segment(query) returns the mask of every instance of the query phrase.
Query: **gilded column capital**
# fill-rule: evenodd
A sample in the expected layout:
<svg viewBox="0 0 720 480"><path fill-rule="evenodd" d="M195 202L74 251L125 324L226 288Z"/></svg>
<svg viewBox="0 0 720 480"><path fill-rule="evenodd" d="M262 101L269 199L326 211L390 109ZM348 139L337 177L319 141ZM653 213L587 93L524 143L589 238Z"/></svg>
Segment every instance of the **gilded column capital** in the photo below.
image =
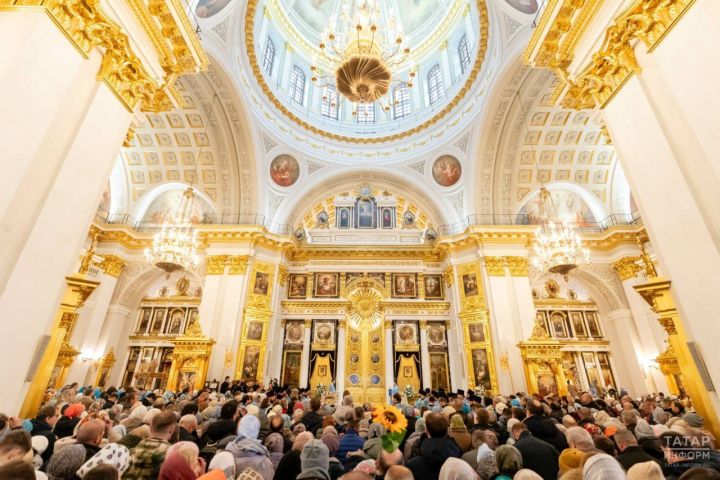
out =
<svg viewBox="0 0 720 480"><path fill-rule="evenodd" d="M444 270L443 275L443 279L447 288L449 288L453 286L453 266L449 266Z"/></svg>
<svg viewBox="0 0 720 480"><path fill-rule="evenodd" d="M419 322L419 326L421 330L425 330L427 327L427 320L420 320Z"/></svg>
<svg viewBox="0 0 720 480"><path fill-rule="evenodd" d="M312 321L311 319L308 319L304 320L304 325L305 329L310 329L312 326Z"/></svg>
<svg viewBox="0 0 720 480"><path fill-rule="evenodd" d="M229 255L209 255L205 257L206 267L206 275L223 275L225 267L229 260Z"/></svg>
<svg viewBox="0 0 720 480"><path fill-rule="evenodd" d="M341 329L346 329L347 327L347 320L345 319L342 319L338 320L338 328Z"/></svg>
<svg viewBox="0 0 720 480"><path fill-rule="evenodd" d="M484 257L487 272L489 276L505 276L505 267L506 263L504 257L490 256Z"/></svg>
<svg viewBox="0 0 720 480"><path fill-rule="evenodd" d="M385 319L387 320L384 320L383 325L385 330L391 330L392 328L392 322L393 321Z"/></svg>
<svg viewBox="0 0 720 480"><path fill-rule="evenodd" d="M287 284L288 276L288 269L285 265L280 265L278 271L278 281L280 286L284 288Z"/></svg>
<svg viewBox="0 0 720 480"><path fill-rule="evenodd" d="M240 275L246 273L249 261L249 257L245 255L240 256L237 255L233 256L229 256L227 262L229 269L229 275Z"/></svg>
<svg viewBox="0 0 720 480"><path fill-rule="evenodd" d="M127 262L119 256L112 254L102 256L102 261L96 265L103 270L105 274L118 278L122 272L127 263Z"/></svg>
<svg viewBox="0 0 720 480"><path fill-rule="evenodd" d="M529 261L527 257L515 256L507 256L505 260L509 268L510 276L523 277L527 277L529 274Z"/></svg>
<svg viewBox="0 0 720 480"><path fill-rule="evenodd" d="M660 317L658 320L660 324L664 329L669 336L678 334L677 328L675 322L674 316L666 316L664 317Z"/></svg>
<svg viewBox="0 0 720 480"><path fill-rule="evenodd" d="M644 269L640 266L641 258L638 256L626 256L612 263L612 267L618 275L622 282L635 277Z"/></svg>

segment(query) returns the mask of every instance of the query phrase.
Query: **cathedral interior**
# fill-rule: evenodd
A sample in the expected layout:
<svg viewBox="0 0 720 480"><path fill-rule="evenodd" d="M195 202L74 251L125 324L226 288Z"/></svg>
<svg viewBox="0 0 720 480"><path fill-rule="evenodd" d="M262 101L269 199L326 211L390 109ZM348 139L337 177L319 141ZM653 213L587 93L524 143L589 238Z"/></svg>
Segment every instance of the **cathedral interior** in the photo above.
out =
<svg viewBox="0 0 720 480"><path fill-rule="evenodd" d="M689 395L710 426L718 428L720 357L712 353L720 340L714 319L720 309L720 183L718 123L720 68L714 62L720 12L716 0L342 0L0 0L0 164L0 312L4 340L0 365L0 410L32 416L48 391L70 384L192 391L230 379L351 393L356 402L384 403L391 388L553 395L584 391Z"/></svg>

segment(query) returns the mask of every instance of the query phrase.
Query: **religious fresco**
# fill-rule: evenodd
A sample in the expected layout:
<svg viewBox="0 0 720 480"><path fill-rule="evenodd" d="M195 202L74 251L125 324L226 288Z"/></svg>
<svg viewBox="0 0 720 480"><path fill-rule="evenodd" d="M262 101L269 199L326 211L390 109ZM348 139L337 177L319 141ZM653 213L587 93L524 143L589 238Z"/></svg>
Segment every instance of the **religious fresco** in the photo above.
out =
<svg viewBox="0 0 720 480"><path fill-rule="evenodd" d="M328 18L332 15L335 8L336 0L285 0L284 2L286 11L291 10L303 22L310 28L317 32L322 32L328 25Z"/></svg>
<svg viewBox="0 0 720 480"><path fill-rule="evenodd" d="M230 0L199 0L199 1L195 9L196 15L201 18L210 18L218 13L226 6L230 3Z"/></svg>
<svg viewBox="0 0 720 480"><path fill-rule="evenodd" d="M177 213L184 194L184 190L178 189L164 192L156 197L147 209L142 220L143 223L152 223L161 224L167 221L171 221ZM190 216L192 223L202 223L207 221L207 217L213 214L213 207L200 196L196 194L193 199Z"/></svg>
<svg viewBox="0 0 720 480"><path fill-rule="evenodd" d="M555 211L556 218L581 225L591 224L597 221L587 203L575 193L567 190L550 190L550 194ZM532 197L522 206L517 215L516 220L516 224L523 225L533 225L542 223L545 215L541 197L537 194Z"/></svg>
<svg viewBox="0 0 720 480"><path fill-rule="evenodd" d="M399 14L399 19L405 32L409 34L420 28L425 23L432 18L435 13L443 8L437 0L397 0L396 3L398 10L395 14Z"/></svg>
<svg viewBox="0 0 720 480"><path fill-rule="evenodd" d="M440 186L447 187L454 185L460 178L462 171L462 167L459 161L454 157L450 155L443 155L438 158L435 161L432 168L432 174L434 179Z"/></svg>
<svg viewBox="0 0 720 480"><path fill-rule="evenodd" d="M272 161L270 165L270 175L272 179L277 185L285 187L292 186L298 179L300 171L299 165L296 159L286 154L281 154Z"/></svg>
<svg viewBox="0 0 720 480"><path fill-rule="evenodd" d="M529 14L535 13L538 9L538 0L506 0L508 4L514 8L522 13Z"/></svg>

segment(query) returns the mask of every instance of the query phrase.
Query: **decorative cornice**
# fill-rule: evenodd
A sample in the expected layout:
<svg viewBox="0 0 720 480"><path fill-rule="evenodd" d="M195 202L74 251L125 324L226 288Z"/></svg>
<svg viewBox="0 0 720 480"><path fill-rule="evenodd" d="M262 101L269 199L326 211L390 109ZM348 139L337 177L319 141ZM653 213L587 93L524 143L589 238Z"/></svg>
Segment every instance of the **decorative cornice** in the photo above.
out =
<svg viewBox="0 0 720 480"><path fill-rule="evenodd" d="M102 256L102 261L96 265L100 268L108 275L118 278L122 272L127 263L127 262L118 256L111 254Z"/></svg>
<svg viewBox="0 0 720 480"><path fill-rule="evenodd" d="M206 275L222 275L229 260L229 255L209 255L205 257L206 267Z"/></svg>
<svg viewBox="0 0 720 480"><path fill-rule="evenodd" d="M612 267L617 273L622 282L632 278L635 278L639 272L644 271L640 264L641 260L640 256L626 256L612 263Z"/></svg>
<svg viewBox="0 0 720 480"><path fill-rule="evenodd" d="M228 273L231 275L241 275L246 273L249 260L249 256L245 255L241 256L229 256L227 261L227 265L229 265L229 269Z"/></svg>
<svg viewBox="0 0 720 480"><path fill-rule="evenodd" d="M506 263L503 257L487 256L484 258L487 272L489 276L505 276L505 267Z"/></svg>
<svg viewBox="0 0 720 480"><path fill-rule="evenodd" d="M281 101L276 96L265 80L264 74L258 62L256 51L254 34L255 16L259 0L248 0L245 18L245 48L253 75L259 86L269 100L281 113L299 126L315 134L338 141L356 144L375 144L393 141L413 135L437 123L451 112L467 94L480 73L487 51L489 27L487 7L485 0L477 0L480 24L480 33L479 46L474 64L465 82L456 95L446 106L429 119L421 124L414 127L395 134L379 137L353 137L332 133L316 127L297 116Z"/></svg>
<svg viewBox="0 0 720 480"><path fill-rule="evenodd" d="M158 84L147 72L142 62L133 51L128 37L115 22L108 17L102 9L99 0L26 0L17 5L12 0L0 0L0 9L13 9L35 7L43 9L84 57L88 58L92 50L97 47L102 51L103 59L97 77L107 84L128 111L133 112L139 104L143 111L163 111L172 109L174 105L171 96L177 101L182 99L175 89L174 82L180 74L194 72L207 68L207 59L184 11L178 0L172 0L174 13L163 0L152 0L147 8L141 1L129 0L130 4L138 9L142 8L142 14L138 13L138 19L158 50L166 74L162 84ZM186 45L186 37L190 40L200 60L199 65ZM176 22L178 17L185 31L185 36Z"/></svg>
<svg viewBox="0 0 720 480"><path fill-rule="evenodd" d="M522 277L527 277L529 273L529 261L527 257L515 256L506 256L505 259L508 265L511 276Z"/></svg>
<svg viewBox="0 0 720 480"><path fill-rule="evenodd" d="M591 64L576 78L567 80L568 88L561 102L564 107L577 109L604 108L632 75L641 72L634 51L634 42L638 40L644 42L649 53L653 50L694 2L694 0L672 0L658 1L636 0L629 9L613 22L608 28L601 48L593 55Z"/></svg>

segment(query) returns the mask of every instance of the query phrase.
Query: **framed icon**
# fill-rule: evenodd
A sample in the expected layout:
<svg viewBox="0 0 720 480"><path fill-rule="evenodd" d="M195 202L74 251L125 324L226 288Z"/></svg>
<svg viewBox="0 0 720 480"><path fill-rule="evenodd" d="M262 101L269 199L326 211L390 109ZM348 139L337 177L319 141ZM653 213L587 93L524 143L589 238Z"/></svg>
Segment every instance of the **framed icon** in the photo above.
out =
<svg viewBox="0 0 720 480"><path fill-rule="evenodd" d="M307 296L307 275L303 274L290 274L288 281L288 299L305 299Z"/></svg>
<svg viewBox="0 0 720 480"><path fill-rule="evenodd" d="M260 295L267 295L268 291L269 283L269 279L270 275L268 273L260 272L256 272L255 276L255 280L253 292Z"/></svg>
<svg viewBox="0 0 720 480"><path fill-rule="evenodd" d="M337 297L339 293L339 273L315 273L315 283L314 287L315 291L315 297Z"/></svg>
<svg viewBox="0 0 720 480"><path fill-rule="evenodd" d="M417 298L417 274L392 274L392 296L395 298Z"/></svg>
<svg viewBox="0 0 720 480"><path fill-rule="evenodd" d="M463 275L462 279L463 283L463 291L465 297L477 296L479 291L478 290L477 277L475 273L470 273L472 274L467 274Z"/></svg>
<svg viewBox="0 0 720 480"><path fill-rule="evenodd" d="M431 299L442 300L444 297L442 275L425 275L424 280L424 293L426 299Z"/></svg>

